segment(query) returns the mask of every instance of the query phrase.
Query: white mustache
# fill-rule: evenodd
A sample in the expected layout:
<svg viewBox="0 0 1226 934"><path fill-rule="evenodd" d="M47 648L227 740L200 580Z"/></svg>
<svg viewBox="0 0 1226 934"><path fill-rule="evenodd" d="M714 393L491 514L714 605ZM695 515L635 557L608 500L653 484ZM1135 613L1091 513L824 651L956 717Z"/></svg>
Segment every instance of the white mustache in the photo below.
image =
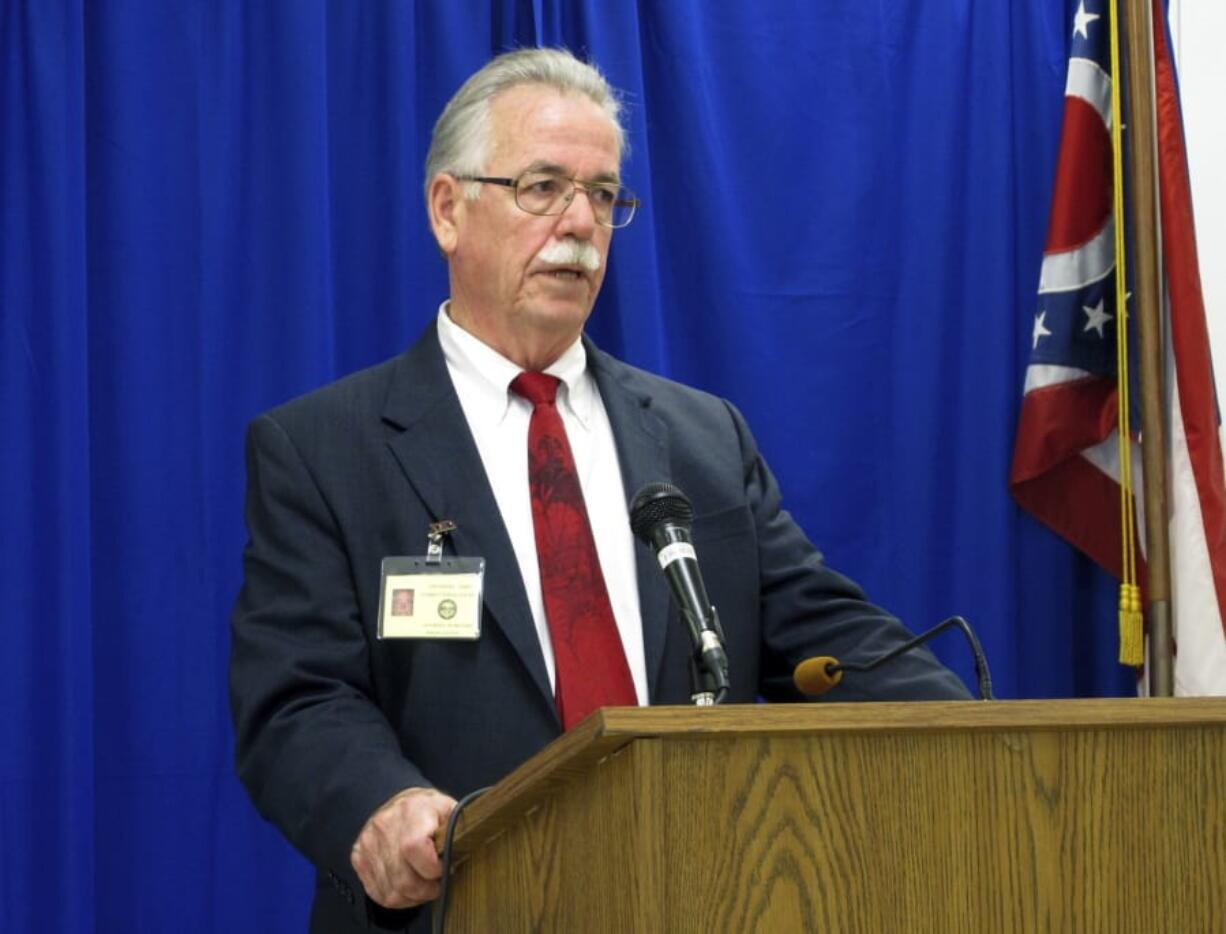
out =
<svg viewBox="0 0 1226 934"><path fill-rule="evenodd" d="M573 237L568 236L561 240L551 243L538 252L536 258L539 262L551 265L568 266L579 265L590 273L599 270L601 263L600 253L589 241L581 241Z"/></svg>

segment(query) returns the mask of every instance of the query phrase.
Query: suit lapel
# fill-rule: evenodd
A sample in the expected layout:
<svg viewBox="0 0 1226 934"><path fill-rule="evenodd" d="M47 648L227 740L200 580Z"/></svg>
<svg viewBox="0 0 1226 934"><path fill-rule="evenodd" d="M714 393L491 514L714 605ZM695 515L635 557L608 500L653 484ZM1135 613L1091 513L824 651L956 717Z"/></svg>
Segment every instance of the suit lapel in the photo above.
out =
<svg viewBox="0 0 1226 934"><path fill-rule="evenodd" d="M434 521L453 520L458 528L450 537L454 554L485 557L484 603L489 616L482 626L498 625L533 678L556 718L553 696L515 554L438 343L436 325L432 324L418 342L399 359L391 380L383 414L384 421L402 430L388 442L406 477ZM410 531L425 543L426 528Z"/></svg>
<svg viewBox="0 0 1226 934"><path fill-rule="evenodd" d="M617 449L627 505L641 487L648 483L669 480L671 475L668 454L668 427L651 410L651 395L636 379L633 370L600 351L585 338L589 366L595 378L610 421ZM636 540L636 569L644 637L644 647L650 700L656 696L671 611L668 587L651 548Z"/></svg>

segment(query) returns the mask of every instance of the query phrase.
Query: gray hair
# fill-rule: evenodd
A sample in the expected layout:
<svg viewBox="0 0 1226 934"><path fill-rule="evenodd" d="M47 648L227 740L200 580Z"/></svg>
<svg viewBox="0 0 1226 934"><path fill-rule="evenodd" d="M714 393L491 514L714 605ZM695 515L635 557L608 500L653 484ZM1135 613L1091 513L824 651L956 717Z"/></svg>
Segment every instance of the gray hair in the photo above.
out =
<svg viewBox="0 0 1226 934"><path fill-rule="evenodd" d="M449 101L435 125L425 166L425 188L428 202L430 185L437 174L478 175L483 174L490 147L490 103L500 92L521 84L540 84L565 92L584 95L603 109L613 125L616 135L619 158L626 152L625 131L620 121L621 104L615 91L595 66L581 61L566 49L528 48L499 55L470 77ZM475 183L468 188L467 197L476 197L481 187Z"/></svg>

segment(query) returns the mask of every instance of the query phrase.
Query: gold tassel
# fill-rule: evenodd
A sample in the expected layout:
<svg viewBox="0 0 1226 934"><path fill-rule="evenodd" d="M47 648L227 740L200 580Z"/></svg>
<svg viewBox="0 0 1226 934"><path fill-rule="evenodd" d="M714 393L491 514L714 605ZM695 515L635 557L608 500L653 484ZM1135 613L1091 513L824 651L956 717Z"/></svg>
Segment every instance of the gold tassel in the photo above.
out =
<svg viewBox="0 0 1226 934"><path fill-rule="evenodd" d="M1139 668L1144 662L1143 616L1141 606L1139 587L1134 584L1125 583L1120 586L1119 615L1119 634L1120 638L1119 659L1120 664Z"/></svg>
<svg viewBox="0 0 1226 934"><path fill-rule="evenodd" d="M1144 664L1144 620L1136 571L1137 539L1135 521L1130 428L1130 396L1128 334L1128 305L1126 263L1126 243L1123 174L1122 104L1119 90L1121 77L1119 46L1119 0L1111 0L1109 12L1111 36L1112 94L1113 207L1116 268L1117 398L1118 402L1117 427L1120 464L1120 514L1122 549L1122 579L1119 604L1119 663L1137 668Z"/></svg>

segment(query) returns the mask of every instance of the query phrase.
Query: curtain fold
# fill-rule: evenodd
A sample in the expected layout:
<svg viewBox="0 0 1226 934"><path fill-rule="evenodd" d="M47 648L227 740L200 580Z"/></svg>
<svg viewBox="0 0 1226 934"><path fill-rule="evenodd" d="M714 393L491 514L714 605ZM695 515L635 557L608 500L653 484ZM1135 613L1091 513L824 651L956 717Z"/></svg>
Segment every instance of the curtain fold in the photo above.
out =
<svg viewBox="0 0 1226 934"><path fill-rule="evenodd" d="M86 123L83 105L85 36L80 3L8 6L0 10L0 295L0 423L5 449L0 455L0 535L4 540L0 574L4 644L0 669L0 928L37 931L45 922L44 906L30 894L72 893L52 913L65 931L89 930L96 881L94 780L100 751L93 726L96 631L91 621L96 579L91 538L93 499L90 308L86 277Z"/></svg>
<svg viewBox="0 0 1226 934"><path fill-rule="evenodd" d="M448 96L494 52L539 42L565 45L596 60L624 94L631 150L623 173L645 208L615 239L609 276L589 329L598 344L632 362L728 397L746 413L797 517L829 559L917 630L957 611L978 626L1002 697L1129 694L1132 676L1114 665L1114 586L1014 507L1006 486L1063 102L1063 70L1075 5L780 0L761 2L530 0L359 3L160 0L6 0L0 8L0 529L5 648L0 657L0 929L62 931L302 931L313 878L308 866L257 816L233 776L226 690L227 618L240 581L243 427L260 410L404 349L446 298L447 275L425 222L421 174L432 125ZM968 681L973 668L963 646L951 638L935 648Z"/></svg>

